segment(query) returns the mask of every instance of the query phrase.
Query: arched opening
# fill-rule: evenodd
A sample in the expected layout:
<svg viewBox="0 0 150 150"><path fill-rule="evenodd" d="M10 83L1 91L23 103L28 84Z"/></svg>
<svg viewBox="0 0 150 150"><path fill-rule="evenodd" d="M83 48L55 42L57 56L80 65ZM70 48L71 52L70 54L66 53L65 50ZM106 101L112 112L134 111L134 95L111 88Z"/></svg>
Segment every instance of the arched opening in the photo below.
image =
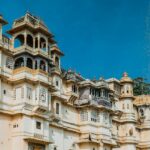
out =
<svg viewBox="0 0 150 150"><path fill-rule="evenodd" d="M42 59L40 62L40 69L44 71L46 71L46 65L44 61Z"/></svg>
<svg viewBox="0 0 150 150"><path fill-rule="evenodd" d="M144 110L142 109L140 109L140 114L143 118L144 114Z"/></svg>
<svg viewBox="0 0 150 150"><path fill-rule="evenodd" d="M38 38L36 36L35 41L35 48L38 48Z"/></svg>
<svg viewBox="0 0 150 150"><path fill-rule="evenodd" d="M59 59L56 55L55 59L55 63L58 68L59 66Z"/></svg>
<svg viewBox="0 0 150 150"><path fill-rule="evenodd" d="M33 63L31 58L27 58L27 67L33 69Z"/></svg>
<svg viewBox="0 0 150 150"><path fill-rule="evenodd" d="M24 35L22 34L18 35L14 40L14 48L16 48L22 46L23 46L24 42Z"/></svg>
<svg viewBox="0 0 150 150"><path fill-rule="evenodd" d="M20 58L18 58L15 62L14 68L16 69L24 66L24 60L21 56Z"/></svg>
<svg viewBox="0 0 150 150"><path fill-rule="evenodd" d="M40 48L45 51L46 51L46 40L45 39L41 37L40 40Z"/></svg>
<svg viewBox="0 0 150 150"><path fill-rule="evenodd" d="M27 37L27 45L33 48L33 37L32 36L28 34Z"/></svg>

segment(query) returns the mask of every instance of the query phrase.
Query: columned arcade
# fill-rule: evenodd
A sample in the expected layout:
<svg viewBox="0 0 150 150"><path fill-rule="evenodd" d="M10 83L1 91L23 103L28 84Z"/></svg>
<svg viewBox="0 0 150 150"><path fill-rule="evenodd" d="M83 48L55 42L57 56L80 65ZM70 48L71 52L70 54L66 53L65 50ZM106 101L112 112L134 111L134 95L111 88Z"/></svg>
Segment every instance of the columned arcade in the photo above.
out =
<svg viewBox="0 0 150 150"><path fill-rule="evenodd" d="M35 36L31 33L27 32L29 31L25 31L20 33L19 33L14 36L12 41L14 44L14 48L17 48L21 46L28 46L34 49L40 49L44 51L48 52L48 47L49 49L48 43L48 39L46 37L39 33Z"/></svg>
<svg viewBox="0 0 150 150"><path fill-rule="evenodd" d="M33 59L33 58L27 55L23 55L15 59L14 65L14 69L17 69L21 67L27 67L31 69L40 69L46 72L48 72L48 68L47 61L42 59L43 58L38 58L38 57Z"/></svg>

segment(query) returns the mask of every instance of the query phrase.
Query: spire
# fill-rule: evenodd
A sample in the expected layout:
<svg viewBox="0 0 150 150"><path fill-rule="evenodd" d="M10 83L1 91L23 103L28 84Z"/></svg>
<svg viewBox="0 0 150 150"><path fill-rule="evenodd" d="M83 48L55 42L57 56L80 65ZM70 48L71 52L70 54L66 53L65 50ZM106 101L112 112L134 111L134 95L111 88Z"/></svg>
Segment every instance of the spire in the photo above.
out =
<svg viewBox="0 0 150 150"><path fill-rule="evenodd" d="M132 83L134 81L129 77L127 72L124 72L122 77L120 81L122 83L126 83L124 82L128 83Z"/></svg>
<svg viewBox="0 0 150 150"><path fill-rule="evenodd" d="M0 14L0 24L4 25L8 24L7 21L4 20L2 14Z"/></svg>
<svg viewBox="0 0 150 150"><path fill-rule="evenodd" d="M123 77L128 77L128 73L126 72L124 72L123 75Z"/></svg>

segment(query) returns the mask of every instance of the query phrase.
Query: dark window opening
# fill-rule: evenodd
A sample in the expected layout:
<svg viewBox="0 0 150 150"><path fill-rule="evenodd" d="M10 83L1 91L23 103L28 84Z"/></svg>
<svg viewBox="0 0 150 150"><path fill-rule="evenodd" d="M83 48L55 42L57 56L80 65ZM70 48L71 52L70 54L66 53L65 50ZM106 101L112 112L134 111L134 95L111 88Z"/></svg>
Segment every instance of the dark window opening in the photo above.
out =
<svg viewBox="0 0 150 150"><path fill-rule="evenodd" d="M59 114L59 103L56 103L56 114Z"/></svg>
<svg viewBox="0 0 150 150"><path fill-rule="evenodd" d="M6 94L6 90L4 90L3 93Z"/></svg>
<svg viewBox="0 0 150 150"><path fill-rule="evenodd" d="M36 127L37 129L41 129L41 122L37 121L36 122Z"/></svg>

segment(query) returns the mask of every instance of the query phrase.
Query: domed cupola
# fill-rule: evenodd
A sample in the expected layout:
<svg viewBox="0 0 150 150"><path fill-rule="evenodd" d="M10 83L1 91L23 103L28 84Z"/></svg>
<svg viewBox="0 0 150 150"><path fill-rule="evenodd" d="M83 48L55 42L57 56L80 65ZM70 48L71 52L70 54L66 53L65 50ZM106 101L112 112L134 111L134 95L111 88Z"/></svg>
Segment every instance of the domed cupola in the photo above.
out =
<svg viewBox="0 0 150 150"><path fill-rule="evenodd" d="M129 77L127 73L125 72L123 75L123 76L120 81L121 85L121 97L133 97L133 80Z"/></svg>
<svg viewBox="0 0 150 150"><path fill-rule="evenodd" d="M133 80L129 77L127 72L125 72L124 71L123 76L120 81L122 83L133 83Z"/></svg>

